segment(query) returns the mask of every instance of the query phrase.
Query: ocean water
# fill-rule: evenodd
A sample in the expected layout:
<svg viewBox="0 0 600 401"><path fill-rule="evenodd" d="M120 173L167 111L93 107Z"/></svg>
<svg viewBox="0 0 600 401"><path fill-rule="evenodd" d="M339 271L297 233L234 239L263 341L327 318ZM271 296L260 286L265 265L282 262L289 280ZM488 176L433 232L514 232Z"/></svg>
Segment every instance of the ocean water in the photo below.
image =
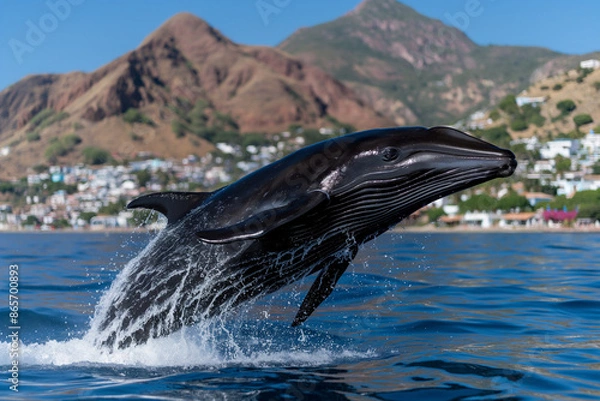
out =
<svg viewBox="0 0 600 401"><path fill-rule="evenodd" d="M113 399L210 400L589 400L600 399L600 234L570 233L387 233L362 249L334 291L305 324L295 329L289 326L312 278L247 305L225 317L191 327L149 343L108 354L94 348L87 332L97 301L123 266L149 242L151 234L59 233L0 234L0 399L55 400ZM10 300L18 314L11 317Z"/></svg>

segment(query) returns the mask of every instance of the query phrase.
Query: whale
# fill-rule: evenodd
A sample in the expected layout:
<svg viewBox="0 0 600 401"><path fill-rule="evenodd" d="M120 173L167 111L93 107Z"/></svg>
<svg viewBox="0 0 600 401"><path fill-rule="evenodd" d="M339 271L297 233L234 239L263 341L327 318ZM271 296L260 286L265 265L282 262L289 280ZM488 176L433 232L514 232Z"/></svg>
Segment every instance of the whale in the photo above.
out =
<svg viewBox="0 0 600 401"><path fill-rule="evenodd" d="M454 128L439 126L435 127L398 127L367 130L325 140L298 150L245 176L231 184L212 192L161 192L142 195L126 205L129 209L146 208L166 215L167 223L139 255L130 261L117 276L98 304L91 326L97 346L115 349L143 343L236 309L241 304L278 290L311 275L316 276L290 324L297 326L304 322L331 293L362 245L385 232L419 209L440 198L493 179L510 177L518 164L513 153Z"/></svg>

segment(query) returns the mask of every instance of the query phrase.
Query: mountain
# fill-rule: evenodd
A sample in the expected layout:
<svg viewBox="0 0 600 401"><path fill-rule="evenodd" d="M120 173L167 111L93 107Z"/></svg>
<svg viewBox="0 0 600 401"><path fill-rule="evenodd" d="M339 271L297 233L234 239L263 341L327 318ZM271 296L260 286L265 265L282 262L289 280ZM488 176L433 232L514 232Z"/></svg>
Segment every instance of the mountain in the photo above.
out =
<svg viewBox="0 0 600 401"><path fill-rule="evenodd" d="M292 123L312 127L351 124L358 129L391 125L392 121L373 110L349 88L321 70L273 48L240 45L233 42L198 17L185 13L174 16L146 38L139 47L91 73L48 74L29 76L0 92L0 148L9 149L9 155L0 156L3 177L21 177L27 167L48 162L75 162L85 160L83 149L91 146L108 150L115 159L132 158L140 149L164 157L183 157L193 153L202 154L212 147L206 140L217 130L272 133L286 130Z"/></svg>
<svg viewBox="0 0 600 401"><path fill-rule="evenodd" d="M560 54L543 48L506 46L479 46L469 39L464 33L437 20L426 17L395 0L364 0L356 9L333 21L297 31L278 46L282 50L320 67L353 88L357 93L377 110L393 119L399 124L421 124L428 125L454 122L475 110L493 103L510 92L516 92L528 86L532 73L547 62L560 56Z"/></svg>

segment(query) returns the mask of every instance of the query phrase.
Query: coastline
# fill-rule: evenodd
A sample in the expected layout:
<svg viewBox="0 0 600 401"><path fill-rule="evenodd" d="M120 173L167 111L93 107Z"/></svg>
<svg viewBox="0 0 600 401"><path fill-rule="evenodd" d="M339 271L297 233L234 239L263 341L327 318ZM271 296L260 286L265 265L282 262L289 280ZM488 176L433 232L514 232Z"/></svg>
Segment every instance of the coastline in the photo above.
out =
<svg viewBox="0 0 600 401"><path fill-rule="evenodd" d="M402 226L401 223L388 231L395 233L415 233L434 234L439 233L468 234L479 233L477 234L518 233L530 233L534 234L539 233L549 234L554 233L590 233L588 234L600 233L600 227L591 226L575 227L549 227L545 226L525 227L491 227L487 228L466 226L450 227L434 227L429 225L421 226ZM148 234L152 235L156 234L161 230L151 229L145 229L141 227L129 227L126 228L84 229L68 229L46 230L18 230L14 229L4 230L0 230L0 234L129 234Z"/></svg>

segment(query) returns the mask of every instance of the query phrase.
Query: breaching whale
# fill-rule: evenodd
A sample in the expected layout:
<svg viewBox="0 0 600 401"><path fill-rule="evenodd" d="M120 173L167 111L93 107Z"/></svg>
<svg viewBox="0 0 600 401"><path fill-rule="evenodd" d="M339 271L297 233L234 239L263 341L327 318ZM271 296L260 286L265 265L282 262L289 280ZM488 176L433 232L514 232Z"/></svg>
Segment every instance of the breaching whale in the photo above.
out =
<svg viewBox="0 0 600 401"><path fill-rule="evenodd" d="M310 274L318 273L291 325L297 325L305 321L328 296L358 251L359 246L383 233L420 208L439 198L495 178L511 176L517 164L513 153L450 127L401 127L369 130L326 140L301 149L214 192L167 192L144 195L130 202L127 207L154 209L167 217L168 224L141 253L122 270L100 302L91 326L99 346L123 348L171 333L183 327L234 308L243 302L277 290Z"/></svg>

